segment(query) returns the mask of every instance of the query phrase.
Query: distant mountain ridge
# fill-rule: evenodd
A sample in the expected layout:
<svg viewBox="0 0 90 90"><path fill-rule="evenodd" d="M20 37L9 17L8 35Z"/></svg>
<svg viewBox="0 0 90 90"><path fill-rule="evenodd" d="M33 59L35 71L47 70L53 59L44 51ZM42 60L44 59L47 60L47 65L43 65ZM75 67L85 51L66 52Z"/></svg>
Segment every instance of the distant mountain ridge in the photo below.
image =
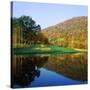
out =
<svg viewBox="0 0 90 90"><path fill-rule="evenodd" d="M81 48L86 49L87 47L87 34L88 30L87 32L88 21L88 17L86 16L78 16L80 17L75 17L65 21L61 23L59 23L57 24L46 28L41 31L44 35L45 33L45 36L49 38L49 41L51 44L65 47L76 48Z"/></svg>

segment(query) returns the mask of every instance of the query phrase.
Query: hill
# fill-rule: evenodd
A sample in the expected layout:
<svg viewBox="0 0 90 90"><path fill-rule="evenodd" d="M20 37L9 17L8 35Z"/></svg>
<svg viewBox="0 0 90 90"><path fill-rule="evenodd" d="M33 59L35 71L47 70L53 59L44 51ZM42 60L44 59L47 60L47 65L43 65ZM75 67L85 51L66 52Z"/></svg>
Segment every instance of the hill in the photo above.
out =
<svg viewBox="0 0 90 90"><path fill-rule="evenodd" d="M65 21L61 23L55 24L57 25L51 26L46 28L41 31L47 38L48 36L49 43L53 45L56 45L64 47L75 48L83 49L87 49L87 31L88 33L87 29L88 19L86 16L82 16L80 17L75 17Z"/></svg>

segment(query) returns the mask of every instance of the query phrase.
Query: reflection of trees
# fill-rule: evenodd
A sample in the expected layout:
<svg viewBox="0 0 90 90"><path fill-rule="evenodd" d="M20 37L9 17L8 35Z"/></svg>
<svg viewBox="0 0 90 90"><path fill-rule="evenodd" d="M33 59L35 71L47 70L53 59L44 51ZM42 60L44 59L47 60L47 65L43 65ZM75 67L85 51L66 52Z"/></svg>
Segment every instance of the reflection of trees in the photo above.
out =
<svg viewBox="0 0 90 90"><path fill-rule="evenodd" d="M65 76L74 80L80 80L84 81L87 80L87 54L70 54L72 55L66 54L67 55L63 54L61 55L53 55L48 58L48 61L43 67L55 72L59 74L61 74Z"/></svg>
<svg viewBox="0 0 90 90"><path fill-rule="evenodd" d="M40 76L40 69L38 69L42 67L54 72L55 72L59 74L68 77L66 78L70 78L74 80L79 80L86 81L87 79L87 54L62 54L58 55L58 54L56 55L51 55L47 56L43 55L32 56L34 55L28 56L14 56L14 58L12 64L13 68L12 69L12 88L14 84L15 85L18 85L23 87L26 86L30 85L30 83Z"/></svg>
<svg viewBox="0 0 90 90"><path fill-rule="evenodd" d="M29 57L15 56L12 63L13 63L12 76L12 88L14 84L15 85L18 85L23 86L23 87L28 85L29 83L29 86L31 82L35 80L36 76L38 78L40 76L40 72L39 68L43 66L46 61L47 63L48 57L47 56L41 57L37 56L39 57L33 56L34 57L29 56Z"/></svg>

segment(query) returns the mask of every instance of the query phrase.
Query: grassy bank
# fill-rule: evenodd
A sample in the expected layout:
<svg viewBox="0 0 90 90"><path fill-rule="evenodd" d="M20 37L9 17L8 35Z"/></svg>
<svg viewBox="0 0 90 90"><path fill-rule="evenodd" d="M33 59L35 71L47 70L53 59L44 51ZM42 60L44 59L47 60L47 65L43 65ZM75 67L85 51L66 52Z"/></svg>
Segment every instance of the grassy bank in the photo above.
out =
<svg viewBox="0 0 90 90"><path fill-rule="evenodd" d="M13 48L14 55L15 54L41 54L54 53L74 53L79 51L77 50L73 50L75 49L61 47L57 46L45 45L31 45L30 47L26 47L20 48L21 47L15 48Z"/></svg>

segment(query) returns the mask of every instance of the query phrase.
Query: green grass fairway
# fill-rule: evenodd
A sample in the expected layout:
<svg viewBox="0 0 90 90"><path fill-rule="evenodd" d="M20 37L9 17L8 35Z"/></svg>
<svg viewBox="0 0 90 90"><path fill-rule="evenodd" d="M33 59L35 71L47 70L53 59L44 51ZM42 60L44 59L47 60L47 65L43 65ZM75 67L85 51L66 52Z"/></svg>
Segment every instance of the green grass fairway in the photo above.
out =
<svg viewBox="0 0 90 90"><path fill-rule="evenodd" d="M22 47L14 48L12 49L15 55L16 54L45 54L58 53L74 53L79 51L69 48L67 48L56 46L51 45L53 46L50 45L32 45L28 47L26 47L20 48Z"/></svg>

